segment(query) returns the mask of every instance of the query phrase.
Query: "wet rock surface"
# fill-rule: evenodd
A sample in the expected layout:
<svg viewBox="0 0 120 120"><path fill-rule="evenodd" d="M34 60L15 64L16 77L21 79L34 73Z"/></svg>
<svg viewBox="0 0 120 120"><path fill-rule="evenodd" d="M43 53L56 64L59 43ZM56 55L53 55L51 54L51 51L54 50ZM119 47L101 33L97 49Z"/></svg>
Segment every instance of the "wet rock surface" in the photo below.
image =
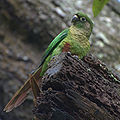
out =
<svg viewBox="0 0 120 120"><path fill-rule="evenodd" d="M43 52L53 38L65 28L69 27L71 18L75 11L83 11L91 17L94 21L94 29L93 33L91 37L91 52L95 54L95 55L109 66L115 69L119 72L120 70L120 34L118 34L120 29L119 8L120 3L116 2L113 0L107 5L104 8L100 14L97 18L93 18L92 11L91 7L92 7L91 1L73 0L68 1L60 0L19 0L14 1L10 0L0 0L0 112L2 112L4 106L10 99L15 92L24 82L28 78L28 74L32 71L32 69L39 65L41 56ZM31 110L33 104L31 95L29 96L27 101L20 107L16 109L12 112L7 114L3 113L0 113L0 119L4 120L13 119L29 119L33 117ZM27 108L29 103L30 108Z"/></svg>

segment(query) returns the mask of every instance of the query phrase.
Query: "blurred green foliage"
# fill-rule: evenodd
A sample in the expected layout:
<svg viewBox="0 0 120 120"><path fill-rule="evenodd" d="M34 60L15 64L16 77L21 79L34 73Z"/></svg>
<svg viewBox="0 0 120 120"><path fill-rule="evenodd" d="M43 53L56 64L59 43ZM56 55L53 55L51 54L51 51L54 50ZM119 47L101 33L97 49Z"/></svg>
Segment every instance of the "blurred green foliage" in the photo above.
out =
<svg viewBox="0 0 120 120"><path fill-rule="evenodd" d="M110 1L108 0L93 0L93 7L92 8L94 16L95 17L98 15L103 8L106 3Z"/></svg>

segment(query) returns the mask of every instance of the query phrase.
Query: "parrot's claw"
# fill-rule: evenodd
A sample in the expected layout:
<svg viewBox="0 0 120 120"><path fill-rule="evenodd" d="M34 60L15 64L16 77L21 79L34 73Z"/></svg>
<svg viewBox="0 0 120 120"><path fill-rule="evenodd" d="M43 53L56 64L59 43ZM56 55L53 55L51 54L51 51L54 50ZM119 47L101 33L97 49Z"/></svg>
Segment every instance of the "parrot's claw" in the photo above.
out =
<svg viewBox="0 0 120 120"><path fill-rule="evenodd" d="M77 60L79 60L79 57L77 55L73 55L73 57Z"/></svg>
<svg viewBox="0 0 120 120"><path fill-rule="evenodd" d="M67 55L71 55L71 52L67 52Z"/></svg>

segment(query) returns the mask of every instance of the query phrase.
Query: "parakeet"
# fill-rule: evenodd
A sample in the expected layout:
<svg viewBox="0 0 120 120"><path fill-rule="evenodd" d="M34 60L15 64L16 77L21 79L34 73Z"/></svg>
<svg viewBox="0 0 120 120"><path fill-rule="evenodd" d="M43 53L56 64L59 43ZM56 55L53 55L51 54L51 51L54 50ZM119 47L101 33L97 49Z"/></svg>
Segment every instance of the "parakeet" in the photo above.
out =
<svg viewBox="0 0 120 120"><path fill-rule="evenodd" d="M89 38L91 34L93 27L93 23L91 19L85 14L81 12L77 12L73 17L71 22L72 24L69 28L62 31L50 44L46 50L43 56L41 63L37 69L29 76L29 78L24 84L15 94L13 97L6 106L5 105L4 111L8 112L20 105L26 98L26 97L31 90L32 90L35 98L37 97L40 90L39 90L42 77L46 71L49 63L51 61L52 57L58 55L63 52L71 52L71 54L76 55L80 58L79 59L83 58L89 52L90 48ZM39 83L39 88L38 86Z"/></svg>

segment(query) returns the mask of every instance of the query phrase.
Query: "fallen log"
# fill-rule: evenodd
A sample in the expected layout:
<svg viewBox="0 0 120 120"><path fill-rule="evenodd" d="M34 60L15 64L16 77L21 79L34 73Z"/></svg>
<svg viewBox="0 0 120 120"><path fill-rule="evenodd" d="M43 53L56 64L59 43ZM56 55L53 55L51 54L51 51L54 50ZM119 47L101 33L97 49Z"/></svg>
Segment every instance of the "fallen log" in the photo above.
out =
<svg viewBox="0 0 120 120"><path fill-rule="evenodd" d="M120 118L120 78L116 73L112 73L101 61L91 55L85 57L81 60L80 60L75 56L71 56L71 54L69 53L64 53L54 58L53 59L49 65L49 67L45 74L43 78L43 82L42 86L43 94L42 92L37 100L37 105L34 109L33 112L36 117L40 120L94 120L119 120Z"/></svg>

